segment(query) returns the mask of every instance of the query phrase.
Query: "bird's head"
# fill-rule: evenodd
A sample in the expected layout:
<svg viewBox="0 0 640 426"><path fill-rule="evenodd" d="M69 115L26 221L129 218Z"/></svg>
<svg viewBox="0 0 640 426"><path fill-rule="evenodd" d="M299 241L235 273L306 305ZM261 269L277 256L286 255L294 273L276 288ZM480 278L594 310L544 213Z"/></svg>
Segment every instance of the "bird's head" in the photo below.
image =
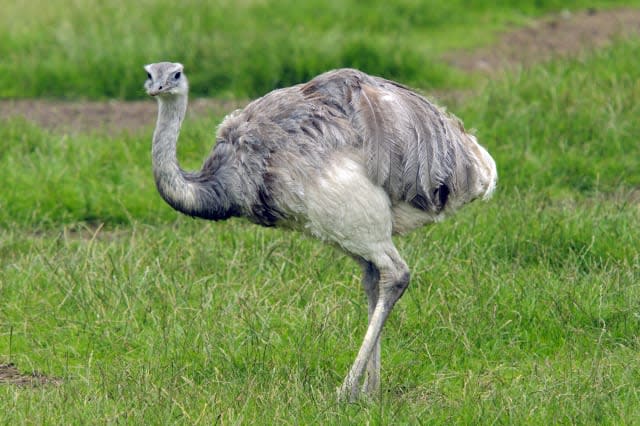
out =
<svg viewBox="0 0 640 426"><path fill-rule="evenodd" d="M159 96L163 97L181 95L187 95L188 91L188 82L183 71L183 65L179 63L163 62L149 64L144 66L147 76L144 86L148 95L153 96Z"/></svg>

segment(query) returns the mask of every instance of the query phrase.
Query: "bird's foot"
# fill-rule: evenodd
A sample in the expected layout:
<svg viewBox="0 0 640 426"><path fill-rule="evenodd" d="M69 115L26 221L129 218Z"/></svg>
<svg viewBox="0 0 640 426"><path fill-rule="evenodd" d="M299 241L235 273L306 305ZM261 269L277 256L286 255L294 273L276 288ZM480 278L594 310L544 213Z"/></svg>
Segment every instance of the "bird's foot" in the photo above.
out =
<svg viewBox="0 0 640 426"><path fill-rule="evenodd" d="M346 379L345 381L337 390L337 396L339 402L345 402L354 403L358 400L360 393L359 395L358 382L353 383L349 383Z"/></svg>
<svg viewBox="0 0 640 426"><path fill-rule="evenodd" d="M365 380L365 382L360 389L357 382L353 383L348 383L346 380L337 390L338 402L344 402L353 403L365 401L371 401L379 392L379 386L373 385Z"/></svg>

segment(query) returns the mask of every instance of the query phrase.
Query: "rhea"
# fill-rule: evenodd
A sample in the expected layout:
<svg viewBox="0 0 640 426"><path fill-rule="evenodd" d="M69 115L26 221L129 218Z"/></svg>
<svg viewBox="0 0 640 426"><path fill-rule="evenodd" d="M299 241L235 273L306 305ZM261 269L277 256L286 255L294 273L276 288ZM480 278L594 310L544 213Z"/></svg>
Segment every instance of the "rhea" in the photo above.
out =
<svg viewBox="0 0 640 426"><path fill-rule="evenodd" d="M374 395L379 391L381 331L391 311L409 285L409 269L393 244L392 235L405 233L426 224L436 222L475 199L489 197L496 186L497 174L494 160L457 118L447 113L416 92L398 83L351 69L338 69L321 74L306 83L273 91L228 115L217 128L215 147L199 171L189 172L182 170L177 160L177 141L188 103L188 83L181 63L160 62L146 66L146 92L157 99L159 110L152 145L153 172L158 191L169 205L186 215L211 220L221 220L236 216L243 217L257 224L298 230L338 247L361 265L363 272L362 284L368 300L368 327L356 358L338 391L340 398L353 401L363 394Z"/></svg>

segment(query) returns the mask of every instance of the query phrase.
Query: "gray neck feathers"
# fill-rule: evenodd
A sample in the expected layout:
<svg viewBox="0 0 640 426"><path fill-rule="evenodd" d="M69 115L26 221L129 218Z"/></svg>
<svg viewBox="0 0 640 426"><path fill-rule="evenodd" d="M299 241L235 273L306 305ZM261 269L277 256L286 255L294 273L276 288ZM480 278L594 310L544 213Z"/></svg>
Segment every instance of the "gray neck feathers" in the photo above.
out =
<svg viewBox="0 0 640 426"><path fill-rule="evenodd" d="M177 158L177 142L187 107L187 95L182 95L169 98L158 97L159 110L157 122L153 137L152 151L153 169L156 186L163 199L175 209L185 214L210 219L221 219L230 216L228 202L226 202L226 196L222 193L223 185L217 181L214 173L206 173L206 179L204 172L188 173L180 168Z"/></svg>

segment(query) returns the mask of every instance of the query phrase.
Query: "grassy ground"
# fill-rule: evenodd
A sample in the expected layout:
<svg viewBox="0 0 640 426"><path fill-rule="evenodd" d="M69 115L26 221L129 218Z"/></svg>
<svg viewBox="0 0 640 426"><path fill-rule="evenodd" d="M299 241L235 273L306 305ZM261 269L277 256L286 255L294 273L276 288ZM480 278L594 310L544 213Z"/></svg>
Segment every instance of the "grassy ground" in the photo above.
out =
<svg viewBox="0 0 640 426"><path fill-rule="evenodd" d="M0 125L0 363L11 361L26 372L35 370L64 379L60 386L20 387L0 385L0 422L10 424L28 423L341 424L487 424L500 423L631 424L640 422L640 290L640 195L639 99L640 95L640 42L631 40L578 59L560 61L505 76L455 110L496 158L500 173L499 189L491 202L473 204L449 220L396 241L413 272L412 284L387 323L383 344L383 389L379 401L338 405L334 395L360 344L366 324L366 306L356 266L326 246L291 233L259 228L238 220L211 224L179 217L155 195L148 153L151 129L134 135L64 135L48 132L16 119ZM187 121L179 154L186 168L196 168L212 142L212 130L220 117ZM126 76L110 90L84 77L71 80L79 92L86 85L107 95L129 92ZM123 72L136 74L142 57L113 58ZM43 73L28 77L44 88ZM503 8L504 20L513 15L511 7ZM66 71L61 64L51 69L63 76ZM258 7L248 3L248 17Z"/></svg>
<svg viewBox="0 0 640 426"><path fill-rule="evenodd" d="M415 87L434 88L468 87L473 81L445 64L437 55L452 48L475 46L490 41L496 31L507 25L521 23L546 12L567 8L566 2L559 0L504 0L492 3L455 0L445 2L434 0L368 1L366 7L356 0L308 0L303 3L293 0L273 2L223 0L207 6L196 0L175 1L171 0L141 1L134 6L122 0L105 2L97 0L74 2L32 0L27 2L4 2L0 23L0 97L20 98L38 96L62 98L140 98L144 96L141 83L144 73L140 65L161 60L180 60L189 69L193 92L197 95L258 96L275 87L301 82L320 72L347 64L372 73L400 80ZM633 4L638 5L638 0L598 1L579 0L571 3L571 8Z"/></svg>

